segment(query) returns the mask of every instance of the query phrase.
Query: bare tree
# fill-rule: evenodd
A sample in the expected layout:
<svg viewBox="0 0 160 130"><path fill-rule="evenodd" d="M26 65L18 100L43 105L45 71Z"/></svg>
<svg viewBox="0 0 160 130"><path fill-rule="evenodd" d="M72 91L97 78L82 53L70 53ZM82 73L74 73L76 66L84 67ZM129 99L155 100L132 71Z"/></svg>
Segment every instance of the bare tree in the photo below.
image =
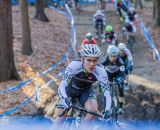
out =
<svg viewBox="0 0 160 130"><path fill-rule="evenodd" d="M160 26L160 0L153 0L153 25L155 25L156 27L156 25Z"/></svg>
<svg viewBox="0 0 160 130"><path fill-rule="evenodd" d="M31 42L31 36L30 27L29 20L28 9L28 5L26 1L27 0L19 0L20 3L21 13L22 29L22 54L27 55L31 55L33 51L32 49Z"/></svg>
<svg viewBox="0 0 160 130"><path fill-rule="evenodd" d="M35 18L39 20L44 22L48 22L49 20L46 15L44 9L44 0L38 0L36 4L36 13Z"/></svg>
<svg viewBox="0 0 160 130"><path fill-rule="evenodd" d="M9 0L1 0L0 3L0 82L3 81L7 81L13 79L19 80L18 79L20 78L17 72L14 61L13 43L13 33L12 22L12 18L11 1Z"/></svg>

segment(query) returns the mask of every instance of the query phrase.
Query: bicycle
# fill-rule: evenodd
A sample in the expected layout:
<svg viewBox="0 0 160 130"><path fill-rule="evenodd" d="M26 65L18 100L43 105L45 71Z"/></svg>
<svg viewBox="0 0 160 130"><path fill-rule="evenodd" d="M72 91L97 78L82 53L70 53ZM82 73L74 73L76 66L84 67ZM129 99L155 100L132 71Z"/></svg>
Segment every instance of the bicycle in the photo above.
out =
<svg viewBox="0 0 160 130"><path fill-rule="evenodd" d="M94 122L94 126L95 126L97 130L99 130L104 129L102 128L108 126L108 120L104 119L103 116L97 113L88 111L86 109L73 105L72 105L64 111L60 116L60 117L62 116L71 109L72 109L70 113L65 119L64 123L62 125L61 130L72 130L79 129L81 127L82 115L81 116L82 112L86 113L91 114L97 117L96 122L95 124ZM76 117L73 116L73 112L75 109L80 111L81 114Z"/></svg>
<svg viewBox="0 0 160 130"><path fill-rule="evenodd" d="M118 117L121 113L118 112L118 111L120 107L119 108L119 104L118 93L119 95L118 91L119 87L123 87L124 86L120 83L119 83L115 78L111 84L111 86L110 90L112 99L111 112L111 120L112 124L118 126L119 125L118 122ZM120 86L121 85L123 86Z"/></svg>

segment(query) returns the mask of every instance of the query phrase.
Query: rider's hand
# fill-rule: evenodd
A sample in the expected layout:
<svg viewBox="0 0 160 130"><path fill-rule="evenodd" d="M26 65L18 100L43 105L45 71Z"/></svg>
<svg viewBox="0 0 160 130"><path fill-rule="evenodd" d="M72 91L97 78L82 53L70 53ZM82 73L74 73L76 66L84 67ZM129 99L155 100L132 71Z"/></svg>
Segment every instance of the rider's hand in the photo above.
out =
<svg viewBox="0 0 160 130"><path fill-rule="evenodd" d="M124 79L125 80L123 77L120 77L116 78L116 80L119 84L124 83Z"/></svg>
<svg viewBox="0 0 160 130"><path fill-rule="evenodd" d="M104 113L104 119L109 120L111 116L109 109L108 111L107 109Z"/></svg>
<svg viewBox="0 0 160 130"><path fill-rule="evenodd" d="M130 70L130 74L131 73L133 69L133 65L130 65L129 70Z"/></svg>
<svg viewBox="0 0 160 130"><path fill-rule="evenodd" d="M133 66L131 65L127 67L126 67L128 72L130 72L130 75L133 69Z"/></svg>

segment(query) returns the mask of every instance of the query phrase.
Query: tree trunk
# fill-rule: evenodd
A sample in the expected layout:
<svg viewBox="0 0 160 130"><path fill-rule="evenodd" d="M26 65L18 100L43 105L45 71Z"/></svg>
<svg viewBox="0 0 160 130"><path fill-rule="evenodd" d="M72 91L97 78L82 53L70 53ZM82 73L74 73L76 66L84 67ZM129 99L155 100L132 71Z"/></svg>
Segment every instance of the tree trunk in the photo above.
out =
<svg viewBox="0 0 160 130"><path fill-rule="evenodd" d="M13 33L12 22L12 18L11 1L9 0L1 0L0 3L0 82L2 81L6 81L14 79L18 80L20 78L17 72L14 61L13 43Z"/></svg>
<svg viewBox="0 0 160 130"><path fill-rule="evenodd" d="M22 54L27 55L31 55L33 51L32 49L31 42L31 36L30 27L29 20L28 9L28 5L26 1L24 0L19 0L20 3L21 13L22 29Z"/></svg>
<svg viewBox="0 0 160 130"><path fill-rule="evenodd" d="M44 9L44 0L38 0L36 4L36 13L35 18L39 20L44 22L48 22L49 20L46 15Z"/></svg>
<svg viewBox="0 0 160 130"><path fill-rule="evenodd" d="M154 6L153 9L153 25L156 26L160 26L160 0L154 0L153 3L154 1L153 6Z"/></svg>

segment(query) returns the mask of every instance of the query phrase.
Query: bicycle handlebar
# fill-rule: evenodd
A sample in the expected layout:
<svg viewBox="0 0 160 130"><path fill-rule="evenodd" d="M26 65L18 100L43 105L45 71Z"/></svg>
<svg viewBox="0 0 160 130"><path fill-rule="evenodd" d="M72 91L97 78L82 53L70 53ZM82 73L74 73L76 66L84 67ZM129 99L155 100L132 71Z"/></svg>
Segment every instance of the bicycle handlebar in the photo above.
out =
<svg viewBox="0 0 160 130"><path fill-rule="evenodd" d="M97 117L103 118L103 116L95 112L92 112L80 107L73 105L71 107L78 110L85 112L89 114L91 114Z"/></svg>
<svg viewBox="0 0 160 130"><path fill-rule="evenodd" d="M103 118L103 116L95 112L92 112L80 107L73 105L71 105L71 106L63 111L62 114L59 115L59 117L65 116L64 115L68 110L69 112L69 109L73 108L84 112L90 114L91 114L97 117L102 118Z"/></svg>

